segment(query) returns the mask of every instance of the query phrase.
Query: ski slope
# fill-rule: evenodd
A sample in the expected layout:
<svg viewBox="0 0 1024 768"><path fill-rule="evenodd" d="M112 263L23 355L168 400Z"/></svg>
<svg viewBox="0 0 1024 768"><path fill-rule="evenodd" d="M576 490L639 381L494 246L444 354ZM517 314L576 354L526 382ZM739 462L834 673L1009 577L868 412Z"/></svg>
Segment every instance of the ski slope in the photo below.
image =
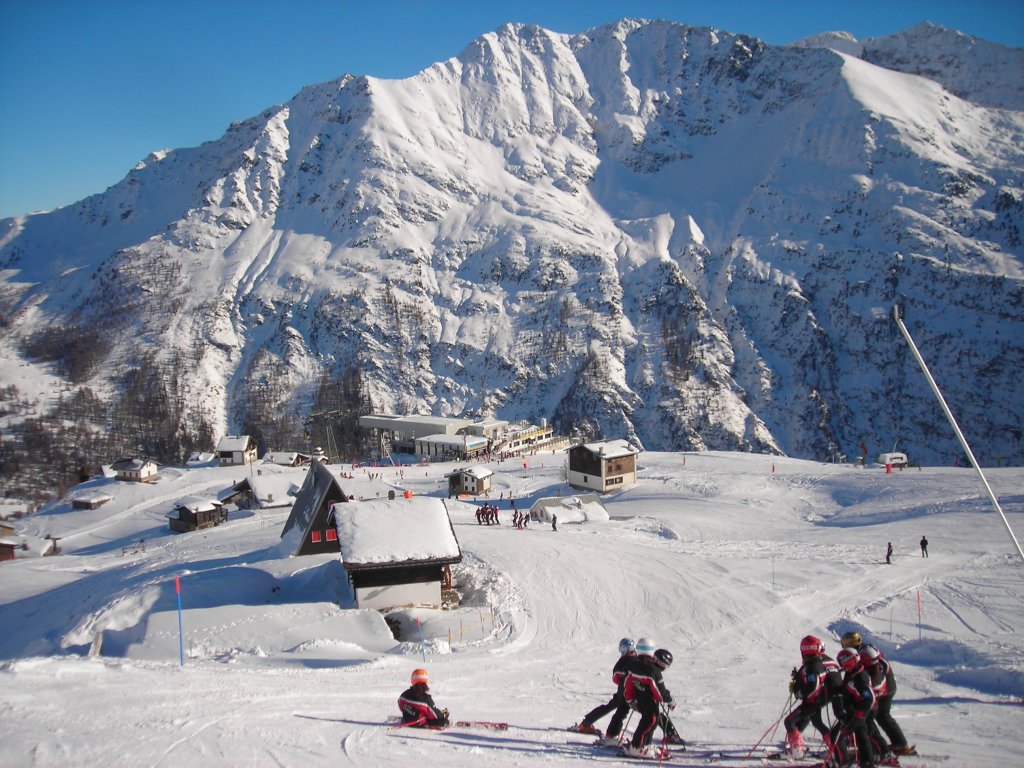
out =
<svg viewBox="0 0 1024 768"><path fill-rule="evenodd" d="M501 495L501 527L477 525L471 500L447 501L465 560L453 570L463 603L457 611L407 610L396 615L408 638L397 643L378 612L340 609L347 595L336 556L288 557L278 544L287 509L234 513L226 526L190 534L170 534L165 518L175 498L235 482L238 468L166 469L153 487L93 480L116 498L98 510L74 510L63 500L20 522L18 534L61 536L62 556L0 564L0 716L5 724L0 766L445 766L485 768L634 763L590 751L590 738L561 731L610 696L619 637L649 636L676 656L665 678L679 705L672 717L692 750L671 764L703 767L702 749L743 753L768 731L766 743L778 744L783 734L770 728L786 710L788 681L802 635L818 634L834 657L843 631L859 629L893 660L899 684L894 715L924 757L902 759L903 765L996 768L1024 764L1019 738L1024 680L1024 570L972 470L928 467L893 473L759 455L642 453L638 485L606 497L609 522L512 529L508 493L522 510L542 496L573 493L562 481L564 454L535 454L527 463L495 463L493 502ZM435 699L458 719L507 721L507 732L467 729L427 732L386 727L413 667L427 667ZM1024 469L986 472L1018 537L1024 528ZM449 464L383 470L386 484L443 497ZM263 464L259 482L300 485L304 472ZM175 577L181 578L185 661L180 663ZM146 552L122 555L122 547L145 537ZM89 647L102 629L103 655L88 657ZM923 533L931 542L929 559L921 558L917 543ZM892 566L883 563L889 540L897 550Z"/></svg>

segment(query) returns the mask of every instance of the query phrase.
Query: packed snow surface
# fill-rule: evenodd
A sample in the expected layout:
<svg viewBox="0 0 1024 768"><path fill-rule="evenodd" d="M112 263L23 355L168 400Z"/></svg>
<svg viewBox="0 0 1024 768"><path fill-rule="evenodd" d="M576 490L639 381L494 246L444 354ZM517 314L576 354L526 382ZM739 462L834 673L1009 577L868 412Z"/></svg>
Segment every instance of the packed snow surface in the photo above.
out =
<svg viewBox="0 0 1024 768"><path fill-rule="evenodd" d="M501 526L477 525L474 499L446 500L464 559L453 570L462 605L453 611L405 609L392 622L413 630L396 642L379 612L354 609L338 556L284 557L278 544L288 508L237 511L220 527L187 534L170 533L165 516L183 495L210 495L238 480L241 468L165 468L152 486L95 479L72 493L100 490L114 498L97 510L76 510L64 499L17 523L18 537L59 536L62 554L0 563L0 715L4 724L0 761L3 766L358 766L553 767L620 760L591 750L588 737L562 731L613 694L610 672L620 637L649 636L676 656L665 680L679 703L673 718L691 749L672 765L704 766L704 750L723 749L739 767L758 763L737 758L761 739L777 745L783 734L770 726L786 711L790 669L799 664L799 641L811 632L835 655L841 633L855 628L882 649L894 664L899 686L894 714L923 757L901 759L905 766L1000 768L1021 764L1021 698L1024 694L1024 568L972 470L928 467L894 472L749 454L641 453L638 485L604 497L610 520L516 530L508 525L510 492L521 510L541 498L574 493L563 483L565 453L537 454L528 462L496 463L492 497L503 509ZM430 732L387 728L399 695L418 666L427 667L435 699L458 719L507 721L507 732L467 729ZM374 469L398 490L445 499L451 465ZM1024 468L989 470L987 476L1019 538L1024 508ZM301 486L304 470L263 464L253 482ZM175 579L181 586L184 664L180 655ZM883 562L887 541L896 548L892 566ZM917 548L922 534L931 541L928 559ZM103 652L89 656L99 635Z"/></svg>

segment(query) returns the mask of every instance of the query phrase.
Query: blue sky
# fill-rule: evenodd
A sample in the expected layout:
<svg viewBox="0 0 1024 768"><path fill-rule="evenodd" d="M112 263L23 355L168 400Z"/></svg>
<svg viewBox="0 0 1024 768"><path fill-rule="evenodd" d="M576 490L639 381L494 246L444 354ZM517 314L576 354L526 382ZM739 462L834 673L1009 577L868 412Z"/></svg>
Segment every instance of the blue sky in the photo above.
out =
<svg viewBox="0 0 1024 768"><path fill-rule="evenodd" d="M220 137L229 124L288 100L303 86L351 73L390 78L410 76L432 63L456 56L475 38L508 22L533 23L569 34L626 17L661 18L753 35L777 45L824 31L845 30L860 39L894 33L925 20L993 41L1024 48L1024 0L850 0L841 3L828 0L563 0L495 2L488 0L245 0L0 0L0 217L69 204L118 182L133 165L154 149L194 146Z"/></svg>

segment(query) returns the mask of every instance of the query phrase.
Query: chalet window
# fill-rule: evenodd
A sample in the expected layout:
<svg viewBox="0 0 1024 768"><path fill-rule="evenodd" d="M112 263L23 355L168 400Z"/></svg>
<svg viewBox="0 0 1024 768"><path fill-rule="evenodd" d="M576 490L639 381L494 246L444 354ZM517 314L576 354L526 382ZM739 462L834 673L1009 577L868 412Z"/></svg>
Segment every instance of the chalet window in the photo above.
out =
<svg viewBox="0 0 1024 768"><path fill-rule="evenodd" d="M334 529L328 529L326 532L326 541L337 541L337 531Z"/></svg>
<svg viewBox="0 0 1024 768"><path fill-rule="evenodd" d="M311 539L312 543L320 543L321 539L321 531L311 531Z"/></svg>

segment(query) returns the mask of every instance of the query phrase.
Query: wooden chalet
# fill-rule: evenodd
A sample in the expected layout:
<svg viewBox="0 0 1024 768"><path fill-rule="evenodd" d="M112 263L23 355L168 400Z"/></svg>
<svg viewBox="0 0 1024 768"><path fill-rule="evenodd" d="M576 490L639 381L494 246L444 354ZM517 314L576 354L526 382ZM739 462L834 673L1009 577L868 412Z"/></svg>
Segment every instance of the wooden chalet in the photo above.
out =
<svg viewBox="0 0 1024 768"><path fill-rule="evenodd" d="M622 439L576 445L569 449L567 481L573 487L595 490L602 493L630 486L636 484L636 470L638 450Z"/></svg>
<svg viewBox="0 0 1024 768"><path fill-rule="evenodd" d="M409 606L440 608L444 605L442 590L451 586L451 565L462 560L461 551L444 501L433 497L412 496L354 502L335 507L342 563L349 577L358 607L381 610Z"/></svg>
<svg viewBox="0 0 1024 768"><path fill-rule="evenodd" d="M73 509L96 509L113 499L113 497L105 493L98 491L92 491L80 494L71 499Z"/></svg>
<svg viewBox="0 0 1024 768"><path fill-rule="evenodd" d="M326 464L315 460L310 466L302 486L295 497L290 514L281 533L282 539L289 536L295 539L294 555L303 555L338 552L339 548L333 507L336 503L347 502L348 498L335 477Z"/></svg>
<svg viewBox="0 0 1024 768"><path fill-rule="evenodd" d="M228 520L228 513L221 501L194 496L188 496L178 501L173 512L167 516L169 521L169 526L172 531L183 532L188 532L216 526Z"/></svg>
<svg viewBox="0 0 1024 768"><path fill-rule="evenodd" d="M469 494L476 496L485 494L490 491L493 474L493 471L483 466L474 466L456 470L446 476L448 480L448 495Z"/></svg>

